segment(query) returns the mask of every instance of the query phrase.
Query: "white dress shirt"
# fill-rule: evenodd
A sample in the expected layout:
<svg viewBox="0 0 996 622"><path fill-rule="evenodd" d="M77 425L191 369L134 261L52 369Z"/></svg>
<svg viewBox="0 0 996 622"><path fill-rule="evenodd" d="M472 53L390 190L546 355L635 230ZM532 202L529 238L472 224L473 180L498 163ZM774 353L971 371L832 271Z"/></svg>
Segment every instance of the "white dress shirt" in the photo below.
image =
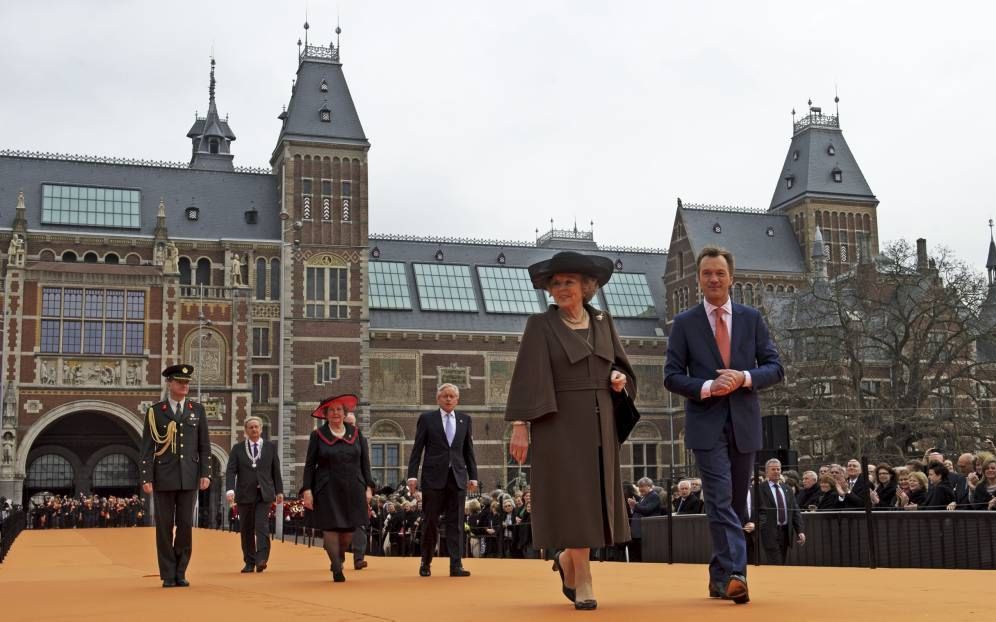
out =
<svg viewBox="0 0 996 622"><path fill-rule="evenodd" d="M724 320L726 324L732 346L733 323L732 302L729 296L725 303L719 306L710 304L707 300L703 299L703 304L714 338L716 331L716 323L715 310L721 308L725 310ZM711 388L713 380L705 380L702 386L700 396L702 400L711 397ZM751 377L748 371L744 370L745 380L744 378L743 388L751 388L752 384Z"/></svg>

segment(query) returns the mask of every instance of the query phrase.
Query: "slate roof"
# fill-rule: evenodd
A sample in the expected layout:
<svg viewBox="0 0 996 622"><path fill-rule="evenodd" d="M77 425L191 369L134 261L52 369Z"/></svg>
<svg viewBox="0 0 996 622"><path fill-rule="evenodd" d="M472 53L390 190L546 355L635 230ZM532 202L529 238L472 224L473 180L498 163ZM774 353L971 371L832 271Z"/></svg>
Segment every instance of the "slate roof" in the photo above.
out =
<svg viewBox="0 0 996 622"><path fill-rule="evenodd" d="M151 236L155 230L160 199L165 199L168 234L173 238L280 240L279 203L276 177L272 175L200 170L142 165L102 163L51 158L0 155L0 224L7 225L13 222L17 193L22 189L25 195L27 227L33 231L67 231L83 235L105 233ZM50 183L141 190L140 229L42 224L42 183ZM258 212L257 224L247 224L243 214L253 206ZM192 205L199 208L199 221L189 221L184 210Z"/></svg>
<svg viewBox="0 0 996 622"><path fill-rule="evenodd" d="M683 206L677 209L694 254L707 245L722 246L734 254L736 272L748 271L803 274L806 270L804 258L787 215L756 211L730 210L711 208L705 209ZM715 226L719 225L719 233L715 232Z"/></svg>
<svg viewBox="0 0 996 622"><path fill-rule="evenodd" d="M839 199L853 199L877 202L840 129L815 125L808 125L797 131L793 137L770 204L770 210L777 210L805 196ZM840 168L842 182L835 182L832 175L835 168ZM787 187L786 178L791 176L793 180L792 188ZM832 145L835 154L830 155L827 150Z"/></svg>
<svg viewBox="0 0 996 622"><path fill-rule="evenodd" d="M403 240L371 234L369 244L371 250L378 249L380 261L403 262L413 310L370 309L370 330L387 329L469 331L500 333L522 333L528 314L490 313L486 311L476 266L497 266L525 268L534 263L550 257L564 248L551 243L542 248L524 243L505 243L481 241L469 242L442 242L427 240ZM470 268L478 312L422 311L419 306L418 292L412 267L413 263L466 265ZM586 250L582 252L604 255L614 261L622 261L624 273L646 273L648 285L656 307L656 318L614 318L617 329L622 336L635 337L658 337L655 328L662 327L666 308L666 297L663 279L666 265L666 254L661 252L609 251ZM444 259L441 263L434 258L438 250L443 250ZM504 254L505 264L498 263L498 254ZM602 308L611 312L602 296ZM539 308L545 308L543 301Z"/></svg>
<svg viewBox="0 0 996 622"><path fill-rule="evenodd" d="M370 147L355 107L340 62L323 59L318 59L305 55L301 60L291 98L285 113L280 115L284 121L277 143L278 148L284 140L298 140L336 144L356 145ZM325 106L331 111L331 122L321 122L320 111ZM323 79L329 90L322 92L321 86Z"/></svg>

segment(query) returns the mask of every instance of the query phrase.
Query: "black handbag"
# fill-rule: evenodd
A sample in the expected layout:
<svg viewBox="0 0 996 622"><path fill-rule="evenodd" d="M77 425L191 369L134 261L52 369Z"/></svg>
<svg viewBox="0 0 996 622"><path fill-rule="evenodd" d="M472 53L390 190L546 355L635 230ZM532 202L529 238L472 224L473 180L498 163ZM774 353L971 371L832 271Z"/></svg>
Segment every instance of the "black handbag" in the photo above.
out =
<svg viewBox="0 0 996 622"><path fill-rule="evenodd" d="M635 405L634 401L625 388L618 392L610 390L612 397L616 431L620 445L625 442L639 421L641 416Z"/></svg>

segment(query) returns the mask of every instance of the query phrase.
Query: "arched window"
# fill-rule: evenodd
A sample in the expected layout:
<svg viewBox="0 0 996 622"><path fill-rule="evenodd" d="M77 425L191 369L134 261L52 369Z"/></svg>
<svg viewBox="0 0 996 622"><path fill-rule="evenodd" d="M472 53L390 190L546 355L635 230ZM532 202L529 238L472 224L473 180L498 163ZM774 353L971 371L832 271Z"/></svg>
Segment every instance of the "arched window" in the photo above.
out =
<svg viewBox="0 0 996 622"><path fill-rule="evenodd" d="M401 446L405 436L400 426L392 421L382 420L374 424L371 430L369 443L371 472L378 486L390 486L396 488L404 482L401 465Z"/></svg>
<svg viewBox="0 0 996 622"><path fill-rule="evenodd" d="M72 251L65 251L62 255L62 261L66 263L74 263L78 261L76 253Z"/></svg>
<svg viewBox="0 0 996 622"><path fill-rule="evenodd" d="M196 285L211 285L211 261L205 257L197 261L196 276Z"/></svg>
<svg viewBox="0 0 996 622"><path fill-rule="evenodd" d="M107 253L104 258L104 263L107 264L116 265L120 263L120 259L118 255L114 253Z"/></svg>
<svg viewBox="0 0 996 622"><path fill-rule="evenodd" d="M258 258L256 262L255 287L255 296L257 300L262 300L266 298L266 269L267 263L264 258Z"/></svg>
<svg viewBox="0 0 996 622"><path fill-rule="evenodd" d="M180 285L192 285L192 271L190 258L185 257L179 258L178 264L180 275Z"/></svg>
<svg viewBox="0 0 996 622"><path fill-rule="evenodd" d="M98 263L98 255L94 252L87 252L83 258L84 263L94 264Z"/></svg>
<svg viewBox="0 0 996 622"><path fill-rule="evenodd" d="M270 278L271 284L270 291L271 299L280 299L281 278L280 261L277 259L272 259L270 263Z"/></svg>
<svg viewBox="0 0 996 622"><path fill-rule="evenodd" d="M751 306L755 305L754 293L754 289L753 284L748 283L744 287L744 303Z"/></svg>
<svg viewBox="0 0 996 622"><path fill-rule="evenodd" d="M73 488L74 471L69 461L63 456L56 454L45 454L35 459L28 468L27 475L24 485L27 488Z"/></svg>
<svg viewBox="0 0 996 622"><path fill-rule="evenodd" d="M138 470L136 464L127 456L123 454L110 454L100 459L94 467L93 476L93 487L137 487L139 483Z"/></svg>
<svg viewBox="0 0 996 622"><path fill-rule="evenodd" d="M743 286L739 283L735 283L733 289L733 301L739 304L743 304L744 301L743 296Z"/></svg>

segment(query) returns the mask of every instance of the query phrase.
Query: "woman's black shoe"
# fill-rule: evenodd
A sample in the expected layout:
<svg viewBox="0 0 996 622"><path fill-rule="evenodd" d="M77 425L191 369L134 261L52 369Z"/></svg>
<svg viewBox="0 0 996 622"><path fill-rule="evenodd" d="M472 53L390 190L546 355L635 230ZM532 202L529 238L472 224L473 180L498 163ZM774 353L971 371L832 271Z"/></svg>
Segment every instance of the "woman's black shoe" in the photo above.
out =
<svg viewBox="0 0 996 622"><path fill-rule="evenodd" d="M344 582L347 580L346 579L344 575L340 570L339 572L333 571L332 576L333 574L333 582Z"/></svg>
<svg viewBox="0 0 996 622"><path fill-rule="evenodd" d="M597 601L593 599L588 599L590 600L575 601L574 605L576 610L593 610L597 608Z"/></svg>
<svg viewBox="0 0 996 622"><path fill-rule="evenodd" d="M566 598L572 602L574 602L576 598L576 590L566 586L565 576L562 567L559 562L559 556L564 551L556 551L553 557L553 565L552 569L559 572L562 582L562 591Z"/></svg>

